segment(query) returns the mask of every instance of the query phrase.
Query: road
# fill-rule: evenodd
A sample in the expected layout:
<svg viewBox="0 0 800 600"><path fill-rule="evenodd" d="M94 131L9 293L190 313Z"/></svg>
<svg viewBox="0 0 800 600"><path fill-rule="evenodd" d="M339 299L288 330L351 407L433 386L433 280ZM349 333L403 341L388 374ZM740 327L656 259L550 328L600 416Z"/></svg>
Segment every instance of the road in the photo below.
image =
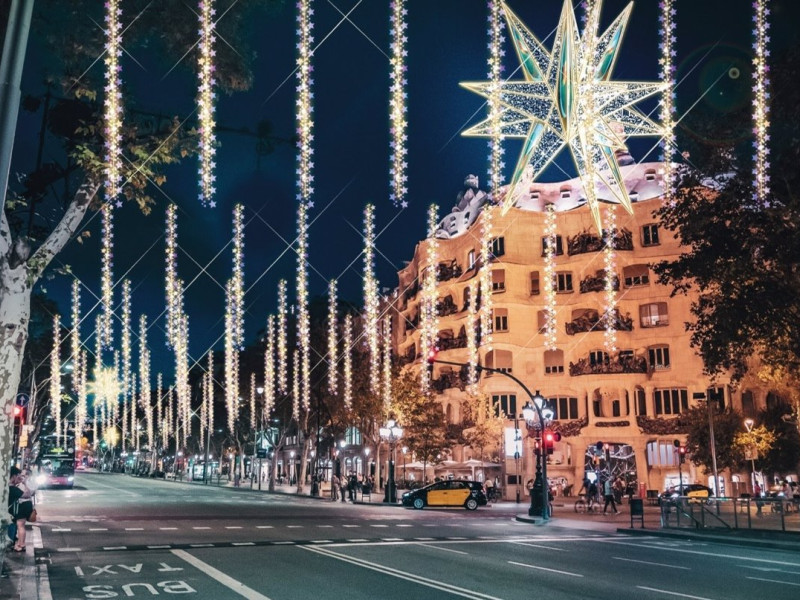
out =
<svg viewBox="0 0 800 600"><path fill-rule="evenodd" d="M53 600L182 597L193 600L247 599L254 600L301 600L329 598L407 600L449 598L494 599L539 598L555 599L709 599L796 598L800 590L800 555L789 552L650 537L630 537L615 531L626 520L587 515L583 521L555 519L545 527L515 521L515 508L492 507L471 512L461 509L413 510L396 507L356 505L240 489L222 488L134 478L126 475L78 473L74 490L41 490L38 495L42 546L35 555L48 578Z"/></svg>

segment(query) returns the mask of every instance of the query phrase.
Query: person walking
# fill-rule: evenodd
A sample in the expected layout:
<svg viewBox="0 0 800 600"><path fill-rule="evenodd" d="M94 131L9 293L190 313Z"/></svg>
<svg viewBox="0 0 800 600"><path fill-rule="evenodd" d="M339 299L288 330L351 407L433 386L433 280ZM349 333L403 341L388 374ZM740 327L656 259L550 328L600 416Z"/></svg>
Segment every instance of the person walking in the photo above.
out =
<svg viewBox="0 0 800 600"><path fill-rule="evenodd" d="M17 527L17 536L16 541L12 549L15 552L24 552L26 549L25 545L26 539L26 527L28 519L33 511L32 494L30 490L25 484L25 479L20 470L16 467L11 467L10 473L9 502L9 510Z"/></svg>
<svg viewBox="0 0 800 600"><path fill-rule="evenodd" d="M604 507L603 514L606 514L610 502L615 514L620 514L616 506L614 496L614 491L613 484L610 477L605 480L603 484L605 504Z"/></svg>
<svg viewBox="0 0 800 600"><path fill-rule="evenodd" d="M338 476L334 474L331 483L331 500L335 502L338 500L339 490L340 484L340 480Z"/></svg>
<svg viewBox="0 0 800 600"><path fill-rule="evenodd" d="M762 511L762 503L761 499L762 491L760 486L757 481L754 486L754 490L753 493L754 499L756 506L756 516L763 516Z"/></svg>

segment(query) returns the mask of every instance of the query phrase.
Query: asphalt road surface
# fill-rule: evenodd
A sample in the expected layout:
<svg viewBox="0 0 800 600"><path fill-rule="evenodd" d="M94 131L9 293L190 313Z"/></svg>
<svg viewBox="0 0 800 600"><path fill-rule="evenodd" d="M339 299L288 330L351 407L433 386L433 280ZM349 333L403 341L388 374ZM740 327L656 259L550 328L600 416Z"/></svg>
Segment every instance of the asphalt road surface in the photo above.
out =
<svg viewBox="0 0 800 600"><path fill-rule="evenodd" d="M514 521L514 508L490 507L471 512L460 509L427 509L420 511L396 507L357 505L238 489L141 479L119 474L78 473L74 490L43 490L38 493L42 548L36 548L37 561L55 600L122 598L154 598L282 600L361 599L411 600L448 598L493 599L637 599L796 599L800 593L800 555L789 552L650 537L627 537L596 515L559 524L558 516L545 527Z"/></svg>

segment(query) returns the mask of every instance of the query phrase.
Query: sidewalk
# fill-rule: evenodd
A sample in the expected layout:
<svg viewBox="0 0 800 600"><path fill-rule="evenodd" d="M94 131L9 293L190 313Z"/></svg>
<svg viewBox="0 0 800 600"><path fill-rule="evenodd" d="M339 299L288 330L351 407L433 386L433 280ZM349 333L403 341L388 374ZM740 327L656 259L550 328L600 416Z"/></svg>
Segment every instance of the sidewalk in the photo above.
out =
<svg viewBox="0 0 800 600"><path fill-rule="evenodd" d="M0 564L2 564L2 577L0 577L0 598L11 600L48 600L52 597L48 594L41 594L38 588L39 576L38 572L39 568L35 560L35 548L42 547L41 534L38 526L29 525L27 529L26 552L20 553L0 550Z"/></svg>

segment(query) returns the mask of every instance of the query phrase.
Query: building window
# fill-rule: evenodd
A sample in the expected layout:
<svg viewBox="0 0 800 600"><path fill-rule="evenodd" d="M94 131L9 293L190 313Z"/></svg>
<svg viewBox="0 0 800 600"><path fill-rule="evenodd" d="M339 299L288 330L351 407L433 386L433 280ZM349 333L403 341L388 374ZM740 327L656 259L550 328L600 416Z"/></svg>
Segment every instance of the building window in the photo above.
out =
<svg viewBox="0 0 800 600"><path fill-rule="evenodd" d="M556 248L555 255L563 255L563 249L562 238L560 235L556 235ZM542 237L542 256L545 256L548 243L548 237Z"/></svg>
<svg viewBox="0 0 800 600"><path fill-rule="evenodd" d="M647 224L642 227L642 246L654 246L660 244L659 237L658 224Z"/></svg>
<svg viewBox="0 0 800 600"><path fill-rule="evenodd" d="M475 258L476 254L474 249L468 252L467 263L467 270L471 270L475 265Z"/></svg>
<svg viewBox="0 0 800 600"><path fill-rule="evenodd" d="M635 391L635 398L637 410L637 415L643 416L647 416L647 407L645 391L638 387Z"/></svg>
<svg viewBox="0 0 800 600"><path fill-rule="evenodd" d="M651 303L640 306L640 323L642 328L666 326L669 324L668 311L666 302L658 302L656 303Z"/></svg>
<svg viewBox="0 0 800 600"><path fill-rule="evenodd" d="M571 188L567 186L560 188L560 197L563 199L569 199L571 196Z"/></svg>
<svg viewBox="0 0 800 600"><path fill-rule="evenodd" d="M573 292L572 273L570 272L558 272L557 275L556 288L557 292L564 293L568 293Z"/></svg>
<svg viewBox="0 0 800 600"><path fill-rule="evenodd" d="M494 332L504 332L508 331L508 309L502 309L498 308L493 310L493 314Z"/></svg>
<svg viewBox="0 0 800 600"><path fill-rule="evenodd" d="M495 413L497 416L504 415L510 418L514 418L517 413L516 394L497 394L492 396L492 403L494 407Z"/></svg>
<svg viewBox="0 0 800 600"><path fill-rule="evenodd" d="M589 352L589 360L591 366L598 366L608 364L609 360L609 356L606 351L600 350L594 350Z"/></svg>
<svg viewBox="0 0 800 600"><path fill-rule="evenodd" d="M562 374L564 371L564 355L563 350L555 350L551 351L545 351L544 356L545 374Z"/></svg>
<svg viewBox="0 0 800 600"><path fill-rule="evenodd" d="M617 399L613 400L612 401L612 417L619 417L621 416L620 407L620 401Z"/></svg>
<svg viewBox="0 0 800 600"><path fill-rule="evenodd" d="M546 330L546 321L547 319L545 310L539 310L537 313L537 321L538 333L543 334Z"/></svg>
<svg viewBox="0 0 800 600"><path fill-rule="evenodd" d="M492 292L505 292L505 273L504 269L496 269L492 271Z"/></svg>
<svg viewBox="0 0 800 600"><path fill-rule="evenodd" d="M742 404L742 413L745 417L752 418L756 416L755 406L753 392L748 390L743 391L741 396Z"/></svg>
<svg viewBox="0 0 800 600"><path fill-rule="evenodd" d="M678 460L676 454L676 449L672 441L655 441L647 443L647 461L649 466L654 467L673 467L678 465Z"/></svg>
<svg viewBox="0 0 800 600"><path fill-rule="evenodd" d="M633 265L624 267L623 270L624 281L625 287L644 286L649 285L649 270L647 265L643 264Z"/></svg>
<svg viewBox="0 0 800 600"><path fill-rule="evenodd" d="M686 388L668 388L664 389L655 389L654 394L655 412L656 416L663 415L676 415L688 410L688 393Z"/></svg>
<svg viewBox="0 0 800 600"><path fill-rule="evenodd" d="M553 420L573 420L579 418L578 411L578 397L552 397L547 399L546 400L546 406L552 410L554 414Z"/></svg>
<svg viewBox="0 0 800 600"><path fill-rule="evenodd" d="M491 244L491 254L493 258L496 258L505 255L504 242L504 237L498 237L492 239Z"/></svg>
<svg viewBox="0 0 800 600"><path fill-rule="evenodd" d="M360 446L362 443L362 437L361 433L358 429L353 427L346 428L345 438L346 444L352 446Z"/></svg>
<svg viewBox="0 0 800 600"><path fill-rule="evenodd" d="M718 387L714 388L708 388L706 391L706 398L717 402L715 409L719 412L723 412L725 409L725 391L723 387Z"/></svg>
<svg viewBox="0 0 800 600"><path fill-rule="evenodd" d="M645 171L645 180L648 181L655 181L656 179L656 174L655 170L651 169L649 169Z"/></svg>
<svg viewBox="0 0 800 600"><path fill-rule="evenodd" d="M494 350L487 353L486 358L486 366L503 372L510 373L512 372L512 352L505 350ZM492 372L487 372L487 376L491 376Z"/></svg>
<svg viewBox="0 0 800 600"><path fill-rule="evenodd" d="M664 370L670 368L670 362L669 347L665 345L663 346L655 346L648 349L649 362L651 370Z"/></svg>
<svg viewBox="0 0 800 600"><path fill-rule="evenodd" d="M540 295L540 286L539 271L533 271L530 275L530 279L531 283L530 292L531 295Z"/></svg>
<svg viewBox="0 0 800 600"><path fill-rule="evenodd" d="M468 310L470 307L471 298L470 297L470 287L466 287L465 289L464 287L463 298L463 306L462 310Z"/></svg>

